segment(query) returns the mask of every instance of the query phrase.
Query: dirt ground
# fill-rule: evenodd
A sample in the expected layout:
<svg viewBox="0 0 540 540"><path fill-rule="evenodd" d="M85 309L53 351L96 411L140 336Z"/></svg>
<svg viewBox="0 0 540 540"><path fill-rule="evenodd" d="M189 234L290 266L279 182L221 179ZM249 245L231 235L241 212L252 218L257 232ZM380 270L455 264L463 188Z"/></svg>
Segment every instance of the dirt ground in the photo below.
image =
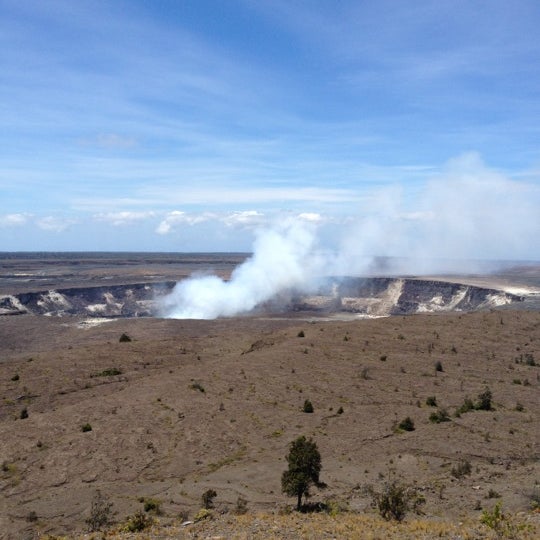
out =
<svg viewBox="0 0 540 540"><path fill-rule="evenodd" d="M469 314L422 315L355 321L250 317L207 321L127 319L106 322L67 318L16 316L0 318L0 538L31 539L45 533L74 535L85 530L92 499L98 489L113 503L115 522L121 522L141 508L143 498L158 499L164 521L183 515L191 518L201 509L203 492L214 488L217 512L234 509L240 495L247 501L248 512L276 512L295 502L281 493L280 480L290 442L302 434L314 438L322 457L321 478L329 487L313 491L310 501L336 501L359 513L373 513L366 485L379 490L388 477L415 486L424 498L424 519L474 520L500 500L505 510L529 514L540 484L540 312L530 311L494 311ZM494 411L474 410L455 416L467 396L474 402L487 387L492 393ZM450 421L435 424L428 418L441 407L448 410ZM414 421L414 431L398 430L397 425L408 416ZM314 413L302 412L305 399L312 401ZM132 341L119 341L124 332ZM425 402L434 397L437 407Z"/></svg>

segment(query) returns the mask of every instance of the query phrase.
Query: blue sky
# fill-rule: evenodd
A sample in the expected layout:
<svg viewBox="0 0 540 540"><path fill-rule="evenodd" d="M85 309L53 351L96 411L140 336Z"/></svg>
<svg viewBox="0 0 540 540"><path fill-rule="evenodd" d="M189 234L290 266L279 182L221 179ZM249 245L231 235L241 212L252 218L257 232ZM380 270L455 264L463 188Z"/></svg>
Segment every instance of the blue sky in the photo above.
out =
<svg viewBox="0 0 540 540"><path fill-rule="evenodd" d="M474 224L468 231L486 245L499 243L488 231L508 230L520 237L519 245L480 251L478 257L540 258L540 191L540 4L535 0L497 1L301 1L261 0L49 1L0 0L0 250L86 250L205 251L250 250L254 231L294 217L318 226L322 243L346 242L353 222L356 236L369 215L387 235L406 222L409 246L424 236L444 204L437 192L475 197L470 213L483 204L492 179L500 188L483 222L457 211L458 218ZM384 235L374 238L370 250L377 254L403 254ZM451 230L461 225L448 217L441 222ZM458 197L451 203L463 209ZM493 220L508 220L492 227Z"/></svg>

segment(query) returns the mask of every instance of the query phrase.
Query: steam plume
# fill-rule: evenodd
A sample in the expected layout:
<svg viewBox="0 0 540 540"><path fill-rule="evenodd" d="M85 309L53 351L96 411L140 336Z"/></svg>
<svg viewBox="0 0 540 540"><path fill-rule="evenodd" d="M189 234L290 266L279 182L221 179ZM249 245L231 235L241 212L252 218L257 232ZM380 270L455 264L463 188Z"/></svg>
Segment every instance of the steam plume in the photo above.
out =
<svg viewBox="0 0 540 540"><path fill-rule="evenodd" d="M265 230L258 233L254 246L254 255L233 271L230 281L225 281L215 276L204 276L179 282L168 297L164 301L164 309L168 317L177 318L211 319L221 316L230 316L249 311L261 303L270 299L279 292L292 288L305 288L308 282L312 282L317 261L314 250L315 246L315 236L313 228L305 224L291 221L274 229Z"/></svg>
<svg viewBox="0 0 540 540"><path fill-rule="evenodd" d="M332 250L322 251L316 225L305 220L293 221L257 233L253 256L235 270L228 283L214 276L206 276L180 281L163 303L165 316L176 318L197 318L208 319L245 313L262 303L287 290L308 291L320 276L398 274L471 273L488 269L480 260L527 259L540 258L540 193L537 187L509 179L497 172L486 168L476 154L467 154L448 163L442 174L428 182L414 198L398 186L381 191L371 197L370 205L356 221L348 224L340 238L332 238Z"/></svg>

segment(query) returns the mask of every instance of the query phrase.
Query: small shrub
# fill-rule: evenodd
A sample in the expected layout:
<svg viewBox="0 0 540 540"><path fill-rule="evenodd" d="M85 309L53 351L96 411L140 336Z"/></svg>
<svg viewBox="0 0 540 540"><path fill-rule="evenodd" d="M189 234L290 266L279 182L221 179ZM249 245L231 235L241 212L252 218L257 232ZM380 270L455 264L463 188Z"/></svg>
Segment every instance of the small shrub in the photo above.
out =
<svg viewBox="0 0 540 540"><path fill-rule="evenodd" d="M475 405L475 410L482 410L489 411L493 410L492 401L492 394L489 388L487 386L484 391L478 395L478 399Z"/></svg>
<svg viewBox="0 0 540 540"><path fill-rule="evenodd" d="M11 381L13 381L14 382L19 380L20 378L19 374L16 374L11 377Z"/></svg>
<svg viewBox="0 0 540 540"><path fill-rule="evenodd" d="M530 505L532 510L536 511L540 510L540 486L539 484L535 484L533 488L529 494L530 501Z"/></svg>
<svg viewBox="0 0 540 540"><path fill-rule="evenodd" d="M414 488L407 486L396 481L392 481L385 484L381 492L377 492L370 487L367 488L368 493L372 496L372 504L383 518L387 520L393 519L397 521L402 521L409 509L419 513L419 508L426 500L419 496Z"/></svg>
<svg viewBox="0 0 540 540"><path fill-rule="evenodd" d="M342 406L341 405L337 411L337 414L340 415L344 413L344 410Z"/></svg>
<svg viewBox="0 0 540 540"><path fill-rule="evenodd" d="M302 330L298 332L297 337L302 338L306 337L305 336L305 334L303 330Z"/></svg>
<svg viewBox="0 0 540 540"><path fill-rule="evenodd" d="M29 414L27 408L23 408L20 413L20 419L24 419L28 418Z"/></svg>
<svg viewBox="0 0 540 540"><path fill-rule="evenodd" d="M415 430L414 421L409 417L407 417L401 421L398 426L399 429L405 431L413 431Z"/></svg>
<svg viewBox="0 0 540 540"><path fill-rule="evenodd" d="M133 516L129 516L125 524L122 528L122 532L139 532L144 530L150 527L154 523L154 519L150 516L146 514L141 510L138 510Z"/></svg>
<svg viewBox="0 0 540 540"><path fill-rule="evenodd" d="M132 341L131 337L127 334L123 332L119 339L119 342L130 342Z"/></svg>
<svg viewBox="0 0 540 540"><path fill-rule="evenodd" d="M429 417L430 422L435 423L439 423L451 421L448 413L446 409L444 408L440 408L435 412L431 413Z"/></svg>
<svg viewBox="0 0 540 540"><path fill-rule="evenodd" d="M216 491L212 489L209 489L203 493L202 498L203 505L206 510L213 508L214 504L213 503L214 498L218 495Z"/></svg>
<svg viewBox="0 0 540 540"><path fill-rule="evenodd" d="M470 411L475 409L475 406L472 400L468 397L467 396L464 400L463 404L456 410L456 416L458 417L462 414Z"/></svg>
<svg viewBox="0 0 540 540"><path fill-rule="evenodd" d="M161 501L157 499L149 498L145 498L147 499L143 499L143 508L145 512L149 513L153 513L157 515L161 515Z"/></svg>
<svg viewBox="0 0 540 540"><path fill-rule="evenodd" d="M201 391L199 392L204 393L205 391L204 387L199 383L197 382L195 382L190 385L190 387L191 389Z"/></svg>
<svg viewBox="0 0 540 540"><path fill-rule="evenodd" d="M234 511L235 515L243 515L247 513L248 509L247 504L247 500L241 496L239 495L237 499L236 504Z"/></svg>
<svg viewBox="0 0 540 540"><path fill-rule="evenodd" d="M534 359L534 357L532 353L526 353L525 356L525 364L529 366L535 366L537 365Z"/></svg>
<svg viewBox="0 0 540 540"><path fill-rule="evenodd" d="M451 469L451 473L455 478L459 479L472 473L472 467L470 462L466 460L462 460L456 465Z"/></svg>
<svg viewBox="0 0 540 540"><path fill-rule="evenodd" d="M524 411L524 407L522 403L518 402L517 401L515 408L516 411L520 412Z"/></svg>
<svg viewBox="0 0 540 540"><path fill-rule="evenodd" d="M81 431L84 432L88 432L92 431L92 426L88 423L86 423L81 426Z"/></svg>
<svg viewBox="0 0 540 540"><path fill-rule="evenodd" d="M211 511L205 508L199 510L193 519L194 522L198 522L208 518L212 516L212 515Z"/></svg>
<svg viewBox="0 0 540 540"><path fill-rule="evenodd" d="M314 408L310 400L306 399L304 402L303 408L303 412L306 413L312 413L314 412Z"/></svg>
<svg viewBox="0 0 540 540"><path fill-rule="evenodd" d="M484 510L481 516L480 521L495 532L498 538L502 538L517 539L522 537L522 532L527 528L527 524L518 524L512 521L512 519L503 513L501 501L497 501L492 511Z"/></svg>
<svg viewBox="0 0 540 540"><path fill-rule="evenodd" d="M426 404L427 406L436 407L437 405L437 401L435 396L428 396L430 397L426 398Z"/></svg>
<svg viewBox="0 0 540 540"><path fill-rule="evenodd" d="M38 519L38 516L36 512L34 511L30 511L26 516L25 518L27 522L31 523L35 523Z"/></svg>
<svg viewBox="0 0 540 540"><path fill-rule="evenodd" d="M111 521L111 512L113 504L97 489L91 504L90 515L85 521L88 526L90 532L96 532L109 525Z"/></svg>
<svg viewBox="0 0 540 540"><path fill-rule="evenodd" d="M501 496L498 492L493 489L490 488L488 492L487 498L491 499L496 498L500 498Z"/></svg>
<svg viewBox="0 0 540 540"><path fill-rule="evenodd" d="M435 363L435 371L438 372L443 372L443 366L440 360Z"/></svg>
<svg viewBox="0 0 540 540"><path fill-rule="evenodd" d="M122 374L122 371L118 368L112 367L114 368L109 368L102 371L98 373L91 375L91 377L101 377L114 376Z"/></svg>
<svg viewBox="0 0 540 540"><path fill-rule="evenodd" d="M381 360L379 361L386 361L387 359L387 355L381 355L379 359Z"/></svg>

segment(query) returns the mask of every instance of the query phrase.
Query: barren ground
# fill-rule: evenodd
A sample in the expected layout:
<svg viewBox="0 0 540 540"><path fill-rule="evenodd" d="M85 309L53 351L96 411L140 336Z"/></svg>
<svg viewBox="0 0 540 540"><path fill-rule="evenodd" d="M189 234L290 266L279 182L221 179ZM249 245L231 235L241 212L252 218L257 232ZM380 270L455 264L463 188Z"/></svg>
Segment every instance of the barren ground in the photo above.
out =
<svg viewBox="0 0 540 540"><path fill-rule="evenodd" d="M0 539L29 539L45 534L76 536L85 531L92 498L98 488L113 504L117 524L142 508L141 497L160 500L163 524L178 522L178 515L193 517L201 507L201 494L211 488L217 492L215 514L221 518L171 530L153 538L286 538L365 537L351 533L375 518L365 486L380 489L387 477L415 485L426 500L421 527L431 522L431 536L380 529L373 538L434 537L438 527L470 523L477 527L481 509L492 509L496 502L538 530L539 514L530 511L533 492L538 496L540 472L540 312L503 310L468 314L427 315L351 321L257 317L202 321L150 319L120 319L93 325L80 319L27 316L0 317ZM311 501L333 501L358 513L321 522L323 516L278 517L279 511L295 502L281 493L280 479L289 443L301 434L314 438L321 453L326 490L313 490ZM492 391L494 410L454 414L468 396L474 401L487 386ZM429 396L448 411L452 421L436 424L428 419L437 408L425 404ZM247 501L248 517L232 517L239 495ZM451 471L464 461L471 464L471 473L458 478ZM416 429L407 433L396 429L396 425L409 415ZM312 415L301 411L306 398L314 404ZM444 538L467 537L453 531ZM133 341L118 341L125 332ZM483 538L480 531L469 537ZM440 361L443 371L434 369Z"/></svg>
<svg viewBox="0 0 540 540"><path fill-rule="evenodd" d="M239 495L247 499L249 509L270 511L292 502L280 493L280 481L289 442L301 434L313 437L321 451L326 490L313 493L313 500L344 499L352 510L369 511L370 500L361 487L382 485L382 476L391 475L418 486L426 498L425 514L458 520L478 514L481 507L491 507L499 497L507 510L526 511L536 481L540 480L539 456L540 367L518 362L528 354L539 360L540 314L536 312L495 312L438 316L428 315L346 322L238 318L213 321L185 321L150 319L119 320L81 329L75 320L19 316L0 319L2 354L0 366L0 454L3 465L0 478L1 526L5 538L32 538L35 531L60 534L84 530L92 498L97 488L112 499L119 520L141 508L140 497L159 498L166 515L193 514L201 507L201 495L208 488L217 490L217 504L233 508ZM467 395L474 399L487 385L493 393L495 411L471 411L457 418L452 416ZM425 405L430 395L450 411L452 421L438 424L428 421L435 408ZM457 480L450 470L463 460L472 463L472 473ZM408 415L415 421L415 431L395 433L395 425ZM301 411L305 399L311 400L316 410L311 415ZM122 371L119 375L99 375L111 367ZM124 331L133 341L118 342ZM93 430L84 433L80 427L88 422ZM436 372L435 362L440 361L444 371ZM22 409L27 409L28 418L20 419ZM29 521L33 511L38 521Z"/></svg>

